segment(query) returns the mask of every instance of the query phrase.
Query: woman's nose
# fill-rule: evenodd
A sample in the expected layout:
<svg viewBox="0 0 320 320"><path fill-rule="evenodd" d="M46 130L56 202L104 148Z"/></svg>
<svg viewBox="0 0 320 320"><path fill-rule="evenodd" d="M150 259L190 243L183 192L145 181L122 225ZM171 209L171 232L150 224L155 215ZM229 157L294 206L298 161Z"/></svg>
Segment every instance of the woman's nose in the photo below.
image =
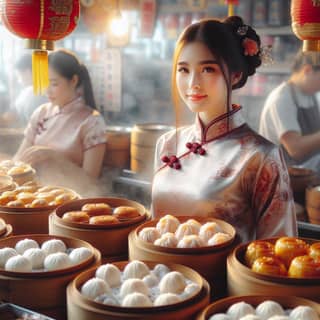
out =
<svg viewBox="0 0 320 320"><path fill-rule="evenodd" d="M189 84L189 88L192 89L192 88L194 89L198 87L200 87L200 80L198 74L194 72L190 74Z"/></svg>

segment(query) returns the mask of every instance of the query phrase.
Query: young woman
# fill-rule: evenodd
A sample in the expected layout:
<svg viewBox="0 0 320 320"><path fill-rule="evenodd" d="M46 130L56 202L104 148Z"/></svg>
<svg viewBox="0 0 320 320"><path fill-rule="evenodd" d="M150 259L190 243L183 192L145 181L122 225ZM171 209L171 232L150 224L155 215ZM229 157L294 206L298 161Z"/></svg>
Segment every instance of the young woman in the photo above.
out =
<svg viewBox="0 0 320 320"><path fill-rule="evenodd" d="M296 224L294 206L286 165L278 148L250 129L241 116L241 106L231 104L232 90L242 87L249 76L254 74L256 69L261 63L260 38L250 26L244 24L241 18L234 16L222 22L215 20L204 20L189 26L178 39L174 55L172 81L174 102L178 116L181 100L196 115L195 124L179 128L162 136L157 143L156 154L156 171L153 182L152 199L152 211L155 218L169 213L175 215L209 216L225 220L234 226L242 241L284 235L296 235Z"/></svg>
<svg viewBox="0 0 320 320"><path fill-rule="evenodd" d="M90 78L87 69L77 58L73 53L65 50L58 50L49 54L49 85L47 93L50 102L39 107L33 114L25 132L25 137L14 159L29 163L45 175L49 175L51 169L49 180L55 177L53 170L57 175L60 171L61 183L63 184L64 180L75 181L76 186L80 183L85 184L85 178L98 178L101 171L105 149L106 138L104 120L96 109Z"/></svg>

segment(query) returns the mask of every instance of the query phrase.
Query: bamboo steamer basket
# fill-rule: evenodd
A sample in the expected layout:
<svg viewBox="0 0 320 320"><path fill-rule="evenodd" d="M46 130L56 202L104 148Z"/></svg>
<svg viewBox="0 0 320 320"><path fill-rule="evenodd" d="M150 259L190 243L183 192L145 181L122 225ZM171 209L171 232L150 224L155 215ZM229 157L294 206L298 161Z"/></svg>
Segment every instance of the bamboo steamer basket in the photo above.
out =
<svg viewBox="0 0 320 320"><path fill-rule="evenodd" d="M144 124L137 124L132 128L131 135L131 144L130 148L131 164L131 170L143 176L147 177L151 177L153 173L153 169L155 149L156 143L158 138L163 134L168 131L173 129L173 127L166 125L154 123L148 123Z"/></svg>
<svg viewBox="0 0 320 320"><path fill-rule="evenodd" d="M196 319L199 320L207 320L213 315L219 313L225 313L230 306L236 303L243 301L251 305L255 308L261 303L267 300L278 302L284 309L292 309L298 306L308 306L312 308L317 312L318 316L320 316L320 305L310 300L298 297L292 296L260 295L257 296L253 295L248 295L246 296L237 296L225 298L215 302L206 307L198 316Z"/></svg>
<svg viewBox="0 0 320 320"><path fill-rule="evenodd" d="M31 234L49 234L49 215L54 211L57 206L48 206L36 208L16 208L4 206L0 206L0 218L4 219L8 223L12 225L14 234L16 235ZM76 197L80 198L80 196L72 190L67 188L63 188L67 192L73 193ZM61 189L62 187L56 187Z"/></svg>
<svg viewBox="0 0 320 320"><path fill-rule="evenodd" d="M140 239L138 235L141 230L146 227L155 227L159 219L156 219L146 222L130 233L129 238L129 260L158 261L165 264L172 263L183 264L193 269L201 274L209 283L213 295L213 299L217 299L219 297L225 296L226 292L226 258L238 242L235 230L231 225L222 220L206 217L179 216L178 219L182 223L190 219L194 219L198 221L202 224L206 222L216 222L221 226L223 230L232 236L229 241L221 245L198 248L170 248L158 246L146 242Z"/></svg>
<svg viewBox="0 0 320 320"><path fill-rule="evenodd" d="M106 149L104 159L104 165L111 167L120 168L129 168L130 164L130 141L131 127L112 126L108 126L106 133L107 138Z"/></svg>
<svg viewBox="0 0 320 320"><path fill-rule="evenodd" d="M296 218L298 221L308 222L308 218L307 213L305 207L304 207L298 203L295 202L295 206Z"/></svg>
<svg viewBox="0 0 320 320"><path fill-rule="evenodd" d="M315 224L320 224L320 186L315 186L313 187L311 186L306 189L306 206L309 222Z"/></svg>
<svg viewBox="0 0 320 320"><path fill-rule="evenodd" d="M138 307L132 308L106 305L89 300L82 295L79 290L83 283L95 275L96 268L94 268L82 273L69 284L67 290L67 303L68 319L87 320L116 320L131 319L170 320L175 320L178 318L186 320L194 319L195 315L206 306L209 304L210 289L208 283L195 271L183 265L171 264L166 264L170 269L181 272L190 279L200 285L201 289L197 294L188 299L176 304L158 307L147 307L143 308ZM114 263L121 271L129 261L123 261ZM154 262L146 262L149 267L153 267L158 263Z"/></svg>
<svg viewBox="0 0 320 320"><path fill-rule="evenodd" d="M280 296L290 296L288 295L298 296L320 302L320 278L293 278L260 274L251 270L251 269L244 264L244 256L248 243L238 245L229 256L227 260L227 272L228 294L231 295L245 295L249 294L260 295L272 295L276 292ZM315 242L319 242L319 240L300 238L310 244ZM278 238L264 239L274 244Z"/></svg>
<svg viewBox="0 0 320 320"><path fill-rule="evenodd" d="M57 208L54 213L52 213L49 219L49 233L55 235L68 236L84 240L90 243L101 252L104 262L109 262L127 259L128 253L128 237L129 233L142 223L150 216L144 206L134 201L123 198L109 198L94 198L77 200L69 202L68 203ZM130 220L115 224L105 226L71 223L62 219L63 214L68 211L80 210L82 206L87 203L108 203L111 207L124 206L128 206L135 207L139 212L141 216Z"/></svg>
<svg viewBox="0 0 320 320"><path fill-rule="evenodd" d="M29 308L36 311L61 319L65 319L66 293L66 288L70 281L83 271L93 267L98 267L101 263L101 256L99 251L86 242L81 240L64 237L45 235L29 235L23 235L15 236L5 239L0 240L0 248L7 247L13 247L18 241L26 238L36 240L39 244L51 239L60 239L65 243L68 248L85 247L92 251L92 256L80 264L65 269L43 272L13 272L0 269L0 300L6 301Z"/></svg>

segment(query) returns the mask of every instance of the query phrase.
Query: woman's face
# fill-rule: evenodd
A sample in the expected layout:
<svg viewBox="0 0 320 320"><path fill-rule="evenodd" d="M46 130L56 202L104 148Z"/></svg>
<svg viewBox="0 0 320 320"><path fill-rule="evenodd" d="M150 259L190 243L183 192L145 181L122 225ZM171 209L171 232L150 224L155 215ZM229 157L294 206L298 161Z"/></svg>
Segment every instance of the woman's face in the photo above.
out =
<svg viewBox="0 0 320 320"><path fill-rule="evenodd" d="M204 44L200 42L193 42L188 44L183 48L177 61L176 78L177 89L181 98L191 111L199 113L201 120L207 123L218 116L226 112L227 90L225 79L218 63L214 56Z"/></svg>
<svg viewBox="0 0 320 320"><path fill-rule="evenodd" d="M77 82L75 78L70 80L64 77L57 72L52 68L49 67L49 86L47 90L47 95L51 103L52 103L61 107L69 103L77 97L76 86Z"/></svg>

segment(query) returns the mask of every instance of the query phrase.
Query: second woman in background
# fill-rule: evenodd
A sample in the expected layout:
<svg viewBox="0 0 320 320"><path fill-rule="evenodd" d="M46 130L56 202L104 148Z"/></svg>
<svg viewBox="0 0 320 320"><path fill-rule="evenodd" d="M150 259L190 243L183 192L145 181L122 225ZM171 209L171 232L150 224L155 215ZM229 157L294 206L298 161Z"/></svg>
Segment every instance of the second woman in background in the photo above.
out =
<svg viewBox="0 0 320 320"><path fill-rule="evenodd" d="M296 224L294 206L287 169L279 149L250 129L242 118L240 106L231 104L232 90L242 87L261 63L260 39L251 27L244 24L241 18L233 16L222 22L215 20L204 20L189 26L182 34L177 43L173 63L172 83L174 100L178 116L180 114L179 105L181 99L196 116L194 125L179 128L162 136L157 143L156 154L156 172L153 180L152 201L152 211L155 218L167 214L178 215L206 216L223 219L233 225L242 241L285 235L296 235Z"/></svg>
<svg viewBox="0 0 320 320"><path fill-rule="evenodd" d="M77 189L88 189L90 183L100 176L105 149L106 138L104 120L96 109L90 78L87 68L81 63L73 53L65 50L58 50L49 54L49 85L47 93L50 102L39 107L33 114L25 132L25 137L14 159L28 163L35 167L40 175L41 182L51 184L56 183Z"/></svg>

